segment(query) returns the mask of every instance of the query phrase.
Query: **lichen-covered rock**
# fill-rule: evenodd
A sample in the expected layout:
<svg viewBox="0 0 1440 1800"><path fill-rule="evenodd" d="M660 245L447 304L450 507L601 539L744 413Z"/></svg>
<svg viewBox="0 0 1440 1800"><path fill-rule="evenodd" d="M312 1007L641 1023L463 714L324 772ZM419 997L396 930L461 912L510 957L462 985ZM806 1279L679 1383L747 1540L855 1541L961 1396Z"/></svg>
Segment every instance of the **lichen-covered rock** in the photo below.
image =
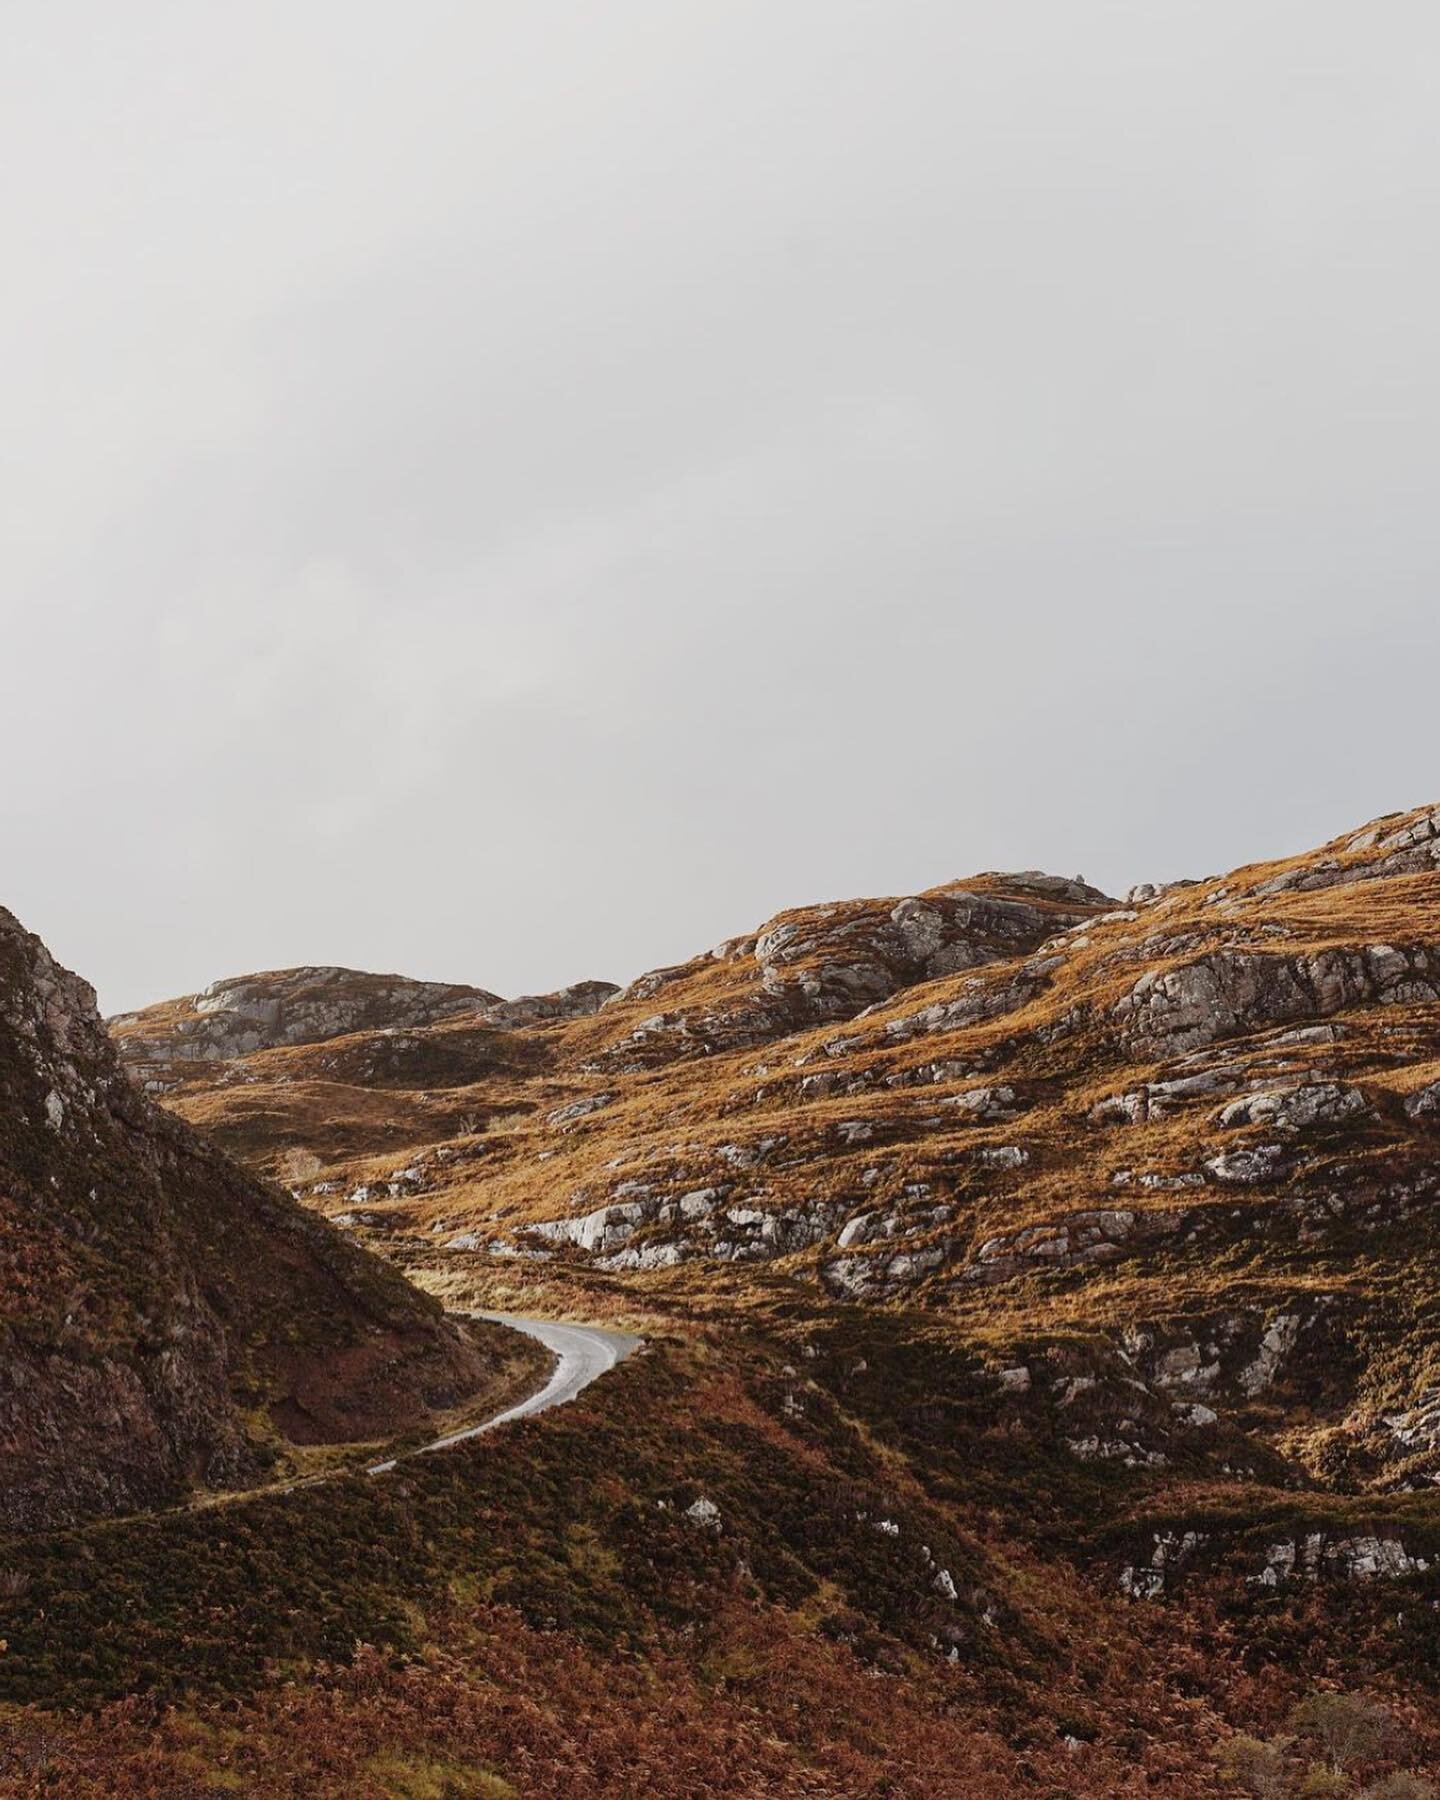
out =
<svg viewBox="0 0 1440 1800"><path fill-rule="evenodd" d="M575 1248L614 1269L664 1269L698 1256L729 1262L764 1261L795 1254L823 1241L833 1230L844 1209L841 1203L821 1200L783 1210L734 1198L728 1185L697 1189L676 1195L656 1191L647 1183L627 1182L613 1191L626 1195L581 1215L532 1223L525 1229L534 1237Z"/></svg>
<svg viewBox="0 0 1440 1800"><path fill-rule="evenodd" d="M480 1009L480 1014L488 1023L509 1028L515 1028L585 1018L597 1013L621 991L617 985L609 982L590 980L568 986L544 995L523 996L512 1000L489 999Z"/></svg>
<svg viewBox="0 0 1440 1800"><path fill-rule="evenodd" d="M1006 1084L975 1088L944 1099L939 1104L956 1109L957 1113L983 1122L1010 1121L1019 1116L1020 1106L1015 1089Z"/></svg>
<svg viewBox="0 0 1440 1800"><path fill-rule="evenodd" d="M1285 1167L1284 1149L1277 1145L1261 1145L1225 1151L1205 1161L1205 1170L1218 1182L1224 1185L1248 1187L1275 1180Z"/></svg>
<svg viewBox="0 0 1440 1800"><path fill-rule="evenodd" d="M1321 1533L1311 1533L1303 1541L1283 1540L1268 1547L1262 1569L1248 1578L1252 1584L1272 1588L1282 1587L1293 1579L1357 1581L1394 1580L1428 1571L1430 1559L1410 1554L1401 1541L1369 1535L1333 1538Z"/></svg>
<svg viewBox="0 0 1440 1800"><path fill-rule="evenodd" d="M1122 1208L1092 1208L1073 1213L1051 1223L1039 1224L988 1237L980 1243L962 1274L965 1282L990 1284L1041 1268L1059 1269L1112 1262L1141 1244L1157 1242L1178 1233L1182 1215L1159 1211L1138 1212Z"/></svg>
<svg viewBox="0 0 1440 1800"><path fill-rule="evenodd" d="M904 1211L871 1211L860 1213L846 1223L836 1238L836 1247L844 1250L868 1243L927 1234L948 1223L954 1216L954 1207L947 1202L917 1207L912 1206Z"/></svg>
<svg viewBox="0 0 1440 1800"><path fill-rule="evenodd" d="M1093 1122L1107 1124L1134 1124L1167 1117L1194 1099L1233 1090L1238 1085L1237 1078L1231 1071L1223 1070L1200 1070L1192 1074L1147 1083L1129 1092L1107 1097L1090 1108L1089 1117Z"/></svg>
<svg viewBox="0 0 1440 1800"><path fill-rule="evenodd" d="M821 1265L821 1281L836 1296L855 1299L874 1299L890 1297L906 1292L940 1271L952 1253L952 1245L940 1243L925 1247L873 1254L831 1257Z"/></svg>
<svg viewBox="0 0 1440 1800"><path fill-rule="evenodd" d="M1178 968L1146 971L1114 1011L1125 1039L1146 1055L1173 1056L1276 1023L1323 1018L1347 1008L1370 1004L1430 1003L1440 997L1440 952L1427 946L1372 945L1356 950L1338 949L1297 956L1247 951L1220 951Z"/></svg>
<svg viewBox="0 0 1440 1800"><path fill-rule="evenodd" d="M1260 1125L1287 1132L1298 1132L1355 1121L1368 1115L1371 1110L1364 1095L1358 1088L1345 1083L1321 1081L1281 1088L1270 1088L1248 1094L1230 1103L1219 1113L1219 1123L1226 1128Z"/></svg>
<svg viewBox="0 0 1440 1800"><path fill-rule="evenodd" d="M981 1146L970 1154L981 1167L992 1170L1012 1171L1026 1166L1031 1160L1031 1153L1022 1146L1010 1144Z"/></svg>
<svg viewBox="0 0 1440 1800"><path fill-rule="evenodd" d="M626 1200L603 1206L579 1217L536 1223L529 1228L537 1235L556 1242L568 1243L588 1252L608 1253L624 1243L642 1225L658 1215L658 1203L644 1200Z"/></svg>
<svg viewBox="0 0 1440 1800"><path fill-rule="evenodd" d="M1405 1112L1411 1120L1430 1126L1440 1126L1440 1081L1428 1083L1406 1096L1404 1103Z"/></svg>
<svg viewBox="0 0 1440 1800"><path fill-rule="evenodd" d="M1296 1342L1301 1322L1298 1314L1283 1314L1269 1324L1261 1340L1254 1360L1239 1373L1239 1384L1246 1394L1253 1396L1262 1392L1272 1385Z"/></svg>
<svg viewBox="0 0 1440 1800"><path fill-rule="evenodd" d="M1314 1329L1326 1315L1325 1304L1314 1303L1275 1316L1256 1306L1231 1308L1198 1317L1131 1323L1121 1332L1119 1342L1137 1377L1178 1405L1194 1405L1198 1399L1243 1403L1271 1388L1286 1372L1306 1332L1310 1364L1326 1357L1326 1338Z"/></svg>
<svg viewBox="0 0 1440 1800"><path fill-rule="evenodd" d="M1154 1534L1154 1546L1147 1564L1126 1566L1122 1571L1119 1580L1120 1591L1132 1600L1158 1599L1165 1591L1169 1577L1176 1573L1209 1541L1207 1535L1193 1530L1188 1530L1182 1533L1168 1532Z"/></svg>
<svg viewBox="0 0 1440 1800"><path fill-rule="evenodd" d="M1440 1387L1432 1386L1422 1391L1413 1406L1405 1411L1384 1416L1382 1423L1397 1445L1406 1451L1415 1453L1440 1449Z"/></svg>
<svg viewBox="0 0 1440 1800"><path fill-rule="evenodd" d="M374 974L331 966L310 966L218 981L187 1000L170 1002L109 1021L124 1061L141 1068L178 1062L230 1060L276 1046L314 1043L370 1028L408 1028L466 1014L498 1002L498 996L481 989Z"/></svg>
<svg viewBox="0 0 1440 1800"><path fill-rule="evenodd" d="M553 1126L565 1125L584 1118L612 1103L616 1097L613 1092L603 1092L578 1098L566 1103L547 1114L547 1123Z"/></svg>
<svg viewBox="0 0 1440 1800"><path fill-rule="evenodd" d="M588 981L547 994L506 1001L486 990L461 984L428 982L331 966L309 966L221 980L198 994L114 1018L108 1023L122 1058L141 1082L170 1084L175 1066L235 1061L272 1048L322 1043L360 1033L404 1033L454 1019L474 1019L497 1032L579 1019L593 1015L618 991L612 983Z"/></svg>
<svg viewBox="0 0 1440 1800"><path fill-rule="evenodd" d="M1103 911L1113 903L1082 882L1028 872L984 877L897 900L857 901L799 909L779 915L750 937L726 941L715 955L645 975L618 996L618 1003L643 1001L719 962L732 972L733 987L712 1008L677 1007L636 1019L593 1057L595 1069L616 1069L634 1061L639 1066L752 1045L831 1021L847 1021L910 987L1030 953L1061 926ZM1031 971L1032 984L1044 971Z"/></svg>

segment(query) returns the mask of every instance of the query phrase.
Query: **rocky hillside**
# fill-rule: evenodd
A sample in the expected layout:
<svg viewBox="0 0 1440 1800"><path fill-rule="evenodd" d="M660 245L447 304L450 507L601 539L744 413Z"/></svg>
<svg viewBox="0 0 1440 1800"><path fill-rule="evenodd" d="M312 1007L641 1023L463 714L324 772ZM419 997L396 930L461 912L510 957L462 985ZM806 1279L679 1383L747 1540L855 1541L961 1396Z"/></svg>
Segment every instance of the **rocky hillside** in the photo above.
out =
<svg viewBox="0 0 1440 1800"><path fill-rule="evenodd" d="M576 1279L659 1306L740 1292L756 1268L824 1301L904 1302L991 1338L1056 1325L1091 1334L1087 1352L1052 1350L1030 1376L1048 1425L1077 1457L1151 1466L1229 1456L1231 1428L1259 1435L1298 1474L1384 1488L1440 1475L1440 1354L1418 1303L1429 1278L1440 1102L1440 810L1389 817L1301 857L1111 899L1075 879L991 874L908 897L796 909L685 964L647 974L597 1007L557 1008L540 1025L486 1010L417 1026L410 1002L371 1029L175 1071L174 1107L262 1170L292 1173L308 1204L428 1268L430 1279L503 1293ZM1277 1395L1309 1392L1306 1430L1276 1422ZM143 1075L156 1050L125 1021L121 1045Z"/></svg>
<svg viewBox="0 0 1440 1800"><path fill-rule="evenodd" d="M657 1605L717 1661L739 1654L714 1595L755 1579L790 1631L841 1646L882 1676L938 1683L935 1718L974 1706L1022 1756L1013 1791L1218 1793L1212 1749L1236 1729L1263 1735L1283 1793L1305 1778L1304 1744L1275 1735L1307 1688L1360 1687L1406 1723L1411 1762L1440 1767L1429 1728L1440 1652L1440 808L1387 817L1305 855L1111 899L1075 879L988 874L915 895L801 908L591 1005L500 1015L491 1002L427 1023L370 1013L360 1029L202 1062L125 1049L142 1081L164 1060L168 1108L452 1301L619 1320L647 1333L653 1353L593 1397L586 1469L618 1469L625 1444L650 1446L606 1491L618 1509L556 1585L552 1558L574 1519L531 1513L533 1571L509 1586L529 1626L587 1607L619 1543L629 1579L689 1566L655 1535L676 1515L716 1539L717 1570ZM783 1581L755 1575L777 1549L795 1559ZM1044 1759L1059 1741L1069 1776Z"/></svg>
<svg viewBox="0 0 1440 1800"><path fill-rule="evenodd" d="M489 1338L461 1338L430 1299L280 1191L240 1169L142 1096L123 1072L87 985L55 963L39 940L0 910L0 1460L0 1527L10 1531L156 1505L197 1486L220 1488L252 1483L288 1445L364 1440L409 1430L495 1382L503 1361Z"/></svg>

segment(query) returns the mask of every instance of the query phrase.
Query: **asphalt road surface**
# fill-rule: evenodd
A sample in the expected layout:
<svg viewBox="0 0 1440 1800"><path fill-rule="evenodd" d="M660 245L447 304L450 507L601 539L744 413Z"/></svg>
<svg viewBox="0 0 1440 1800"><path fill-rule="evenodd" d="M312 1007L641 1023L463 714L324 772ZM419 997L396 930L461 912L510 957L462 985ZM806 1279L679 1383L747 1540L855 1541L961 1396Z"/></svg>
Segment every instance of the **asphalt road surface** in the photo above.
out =
<svg viewBox="0 0 1440 1800"><path fill-rule="evenodd" d="M558 1361L547 1382L536 1392L493 1418L428 1443L410 1455L442 1450L495 1429L504 1424L568 1402L639 1347L643 1340L633 1336L596 1327L497 1313L474 1314L536 1338L554 1353ZM369 1467L368 1474L383 1474L396 1467L396 1458Z"/></svg>

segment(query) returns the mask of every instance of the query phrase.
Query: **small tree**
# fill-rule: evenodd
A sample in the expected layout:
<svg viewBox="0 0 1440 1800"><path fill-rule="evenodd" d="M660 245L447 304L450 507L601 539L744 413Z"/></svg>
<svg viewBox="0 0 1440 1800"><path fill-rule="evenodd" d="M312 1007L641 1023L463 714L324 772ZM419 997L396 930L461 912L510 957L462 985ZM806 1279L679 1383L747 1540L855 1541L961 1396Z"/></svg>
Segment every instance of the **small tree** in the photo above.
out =
<svg viewBox="0 0 1440 1800"><path fill-rule="evenodd" d="M1287 1738L1268 1742L1242 1734L1231 1739L1220 1752L1219 1761L1225 1778L1258 1800L1270 1800L1287 1792L1289 1779L1285 1752L1293 1741Z"/></svg>
<svg viewBox="0 0 1440 1800"><path fill-rule="evenodd" d="M1321 1752L1330 1772L1340 1776L1355 1762L1378 1757L1394 1741L1395 1729L1389 1713L1358 1695L1342 1693L1319 1693L1307 1697L1292 1710L1288 1724L1299 1735L1312 1741Z"/></svg>

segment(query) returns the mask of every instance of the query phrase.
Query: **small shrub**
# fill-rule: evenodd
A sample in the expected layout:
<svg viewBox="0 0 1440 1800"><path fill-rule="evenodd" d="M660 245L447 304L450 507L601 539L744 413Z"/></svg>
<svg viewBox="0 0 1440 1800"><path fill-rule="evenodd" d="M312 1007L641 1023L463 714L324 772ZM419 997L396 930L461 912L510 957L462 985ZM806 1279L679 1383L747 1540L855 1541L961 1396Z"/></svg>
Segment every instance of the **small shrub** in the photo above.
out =
<svg viewBox="0 0 1440 1800"><path fill-rule="evenodd" d="M1392 1774L1380 1781L1364 1788L1357 1800L1437 1800L1440 1794L1434 1784L1422 1777L1407 1771L1401 1771Z"/></svg>
<svg viewBox="0 0 1440 1800"><path fill-rule="evenodd" d="M1313 1762L1308 1768L1297 1786L1292 1791L1303 1800L1330 1800L1331 1796L1354 1795L1348 1778L1344 1773L1320 1762Z"/></svg>
<svg viewBox="0 0 1440 1800"><path fill-rule="evenodd" d="M295 1188L314 1178L323 1168L322 1160L312 1151L300 1146L296 1146L286 1151L280 1161L280 1172L285 1185Z"/></svg>

